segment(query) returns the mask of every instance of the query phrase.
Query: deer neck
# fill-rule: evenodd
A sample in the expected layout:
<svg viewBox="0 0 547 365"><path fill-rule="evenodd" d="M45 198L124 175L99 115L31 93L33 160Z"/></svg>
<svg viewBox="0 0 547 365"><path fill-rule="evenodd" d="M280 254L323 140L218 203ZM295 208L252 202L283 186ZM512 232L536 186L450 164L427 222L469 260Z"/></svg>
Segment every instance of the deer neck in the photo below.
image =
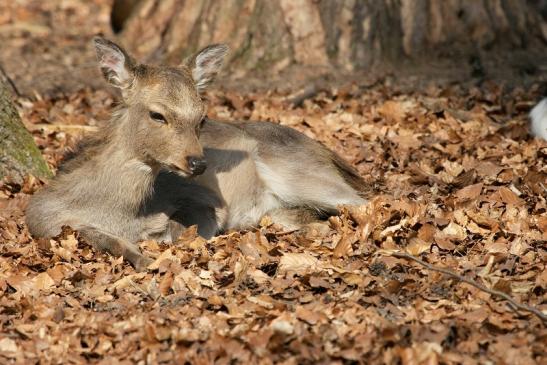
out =
<svg viewBox="0 0 547 365"><path fill-rule="evenodd" d="M101 152L96 155L94 159L96 171L94 178L96 187L98 188L99 195L101 195L114 206L135 212L139 212L153 192L153 184L159 172L159 168L143 162L141 157L135 151L128 147L130 144L126 137L128 134L123 131L123 120L112 120L112 123L122 123L122 127L112 131L111 139L105 145ZM126 118L128 115L122 114L112 119Z"/></svg>

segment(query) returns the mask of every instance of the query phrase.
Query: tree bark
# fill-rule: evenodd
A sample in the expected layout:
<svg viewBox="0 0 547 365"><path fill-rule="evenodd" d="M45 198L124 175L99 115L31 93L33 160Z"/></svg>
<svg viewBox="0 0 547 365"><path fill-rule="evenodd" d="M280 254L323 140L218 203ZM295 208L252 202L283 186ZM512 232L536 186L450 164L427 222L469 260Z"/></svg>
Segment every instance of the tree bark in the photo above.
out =
<svg viewBox="0 0 547 365"><path fill-rule="evenodd" d="M18 113L12 103L11 95L6 85L0 81L0 179L8 177L15 182L21 183L27 174L32 174L37 177L47 178L52 175L49 169L31 135L25 128Z"/></svg>
<svg viewBox="0 0 547 365"><path fill-rule="evenodd" d="M233 49L229 60L233 70L259 70L275 71L293 64L308 66L325 66L346 71L365 69L388 64L397 66L402 60L429 62L434 59L442 59L465 63L472 56L508 59L520 51L527 51L533 63L545 63L545 42L547 38L547 26L541 14L546 11L545 0L340 0L221 0L133 0L132 12L126 10L120 22L120 12L116 12L116 3L129 0L116 0L113 14L123 26L121 32L122 41L132 51L150 61L165 60L178 63L185 57L210 43L227 43Z"/></svg>

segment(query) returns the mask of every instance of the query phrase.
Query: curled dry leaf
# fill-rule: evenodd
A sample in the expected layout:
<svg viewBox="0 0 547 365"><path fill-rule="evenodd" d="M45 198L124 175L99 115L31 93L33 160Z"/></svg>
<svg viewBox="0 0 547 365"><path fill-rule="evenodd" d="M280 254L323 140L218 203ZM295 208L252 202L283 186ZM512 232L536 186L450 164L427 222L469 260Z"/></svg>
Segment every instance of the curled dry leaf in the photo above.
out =
<svg viewBox="0 0 547 365"><path fill-rule="evenodd" d="M159 290L162 296L167 296L170 292L171 288L173 284L174 278L173 274L171 272L167 272L162 279L159 284Z"/></svg>
<svg viewBox="0 0 547 365"><path fill-rule="evenodd" d="M353 238L348 235L343 235L340 239L336 245L336 246L333 251L333 255L338 258L343 257L345 257L352 252L352 239Z"/></svg>
<svg viewBox="0 0 547 365"><path fill-rule="evenodd" d="M168 249L164 251L147 267L149 270L155 270L159 269L159 268L165 260L169 260L174 262L181 261L173 254L171 249Z"/></svg>
<svg viewBox="0 0 547 365"><path fill-rule="evenodd" d="M320 270L319 260L310 254L308 253L285 253L281 258L279 264L279 270L284 271L293 271L299 274L314 272Z"/></svg>

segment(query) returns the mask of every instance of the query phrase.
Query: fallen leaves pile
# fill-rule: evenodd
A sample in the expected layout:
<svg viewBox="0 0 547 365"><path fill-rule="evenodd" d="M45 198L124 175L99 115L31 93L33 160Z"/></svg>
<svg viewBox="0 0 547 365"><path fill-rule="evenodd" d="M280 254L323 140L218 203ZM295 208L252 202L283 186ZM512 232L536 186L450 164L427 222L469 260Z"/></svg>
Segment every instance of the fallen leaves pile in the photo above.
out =
<svg viewBox="0 0 547 365"><path fill-rule="evenodd" d="M547 325L531 312L513 309L507 302L456 279L390 253L403 251L434 266L447 269L547 313L547 167L547 143L528 136L526 115L537 95L537 90L510 89L487 83L467 89L457 85L433 86L416 93L404 93L386 81L369 89L355 84L322 90L293 107L288 95L217 91L209 94L210 118L267 120L291 126L326 144L356 166L368 184L369 203L360 207L347 207L316 230L294 233L273 225L266 216L254 230L230 232L207 241L197 236L195 227L188 228L173 246L149 240L139 245L145 254L156 259L146 272L137 273L122 259L93 251L68 228L57 238L32 240L25 225L23 210L29 196L43 184L30 176L22 186L5 181L0 188L0 363L89 363L107 364L154 363L333 363L466 364L482 363L533 364L546 361ZM64 98L19 101L23 118L53 169L83 132L89 133L106 118L114 100L107 92L86 90Z"/></svg>
<svg viewBox="0 0 547 365"><path fill-rule="evenodd" d="M24 209L30 196L45 183L30 176L22 186L6 180L0 183L0 363L77 363L125 364L188 363L196 364L271 363L302 364L312 363L461 364L489 363L524 364L544 363L547 356L547 328L537 316L525 310L516 310L508 302L455 278L393 254L408 254L438 268L443 268L546 313L547 309L547 168L547 143L528 137L526 114L542 94L538 87L523 89L490 83L467 87L468 83L416 88L381 76L377 83L356 83L337 88L312 85L290 96L274 90L267 93L210 92L210 117L225 120L267 120L290 126L322 142L351 162L365 179L370 203L361 207L346 207L322 226L306 232L291 232L273 225L266 216L254 230L228 233L205 242L190 227L172 246L152 241L143 242L140 249L155 260L146 272L136 273L123 259L96 252L68 228L57 238L34 240L24 224ZM64 1L19 0L0 4L0 66L20 92L18 103L24 121L54 171L79 140L105 122L115 102L100 79L88 40L97 33L109 34L110 0Z"/></svg>

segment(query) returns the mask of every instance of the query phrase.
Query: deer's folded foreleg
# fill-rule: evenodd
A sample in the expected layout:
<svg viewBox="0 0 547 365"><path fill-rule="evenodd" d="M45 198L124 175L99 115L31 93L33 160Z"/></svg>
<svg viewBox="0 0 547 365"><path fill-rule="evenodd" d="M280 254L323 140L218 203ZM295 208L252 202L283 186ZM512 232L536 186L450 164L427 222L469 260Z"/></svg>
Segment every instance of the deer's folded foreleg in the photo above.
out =
<svg viewBox="0 0 547 365"><path fill-rule="evenodd" d="M143 271L150 264L152 260L142 255L136 245L132 243L115 236L92 227L79 228L79 230L81 237L99 251L107 252L117 257L121 256L132 264L137 271Z"/></svg>

